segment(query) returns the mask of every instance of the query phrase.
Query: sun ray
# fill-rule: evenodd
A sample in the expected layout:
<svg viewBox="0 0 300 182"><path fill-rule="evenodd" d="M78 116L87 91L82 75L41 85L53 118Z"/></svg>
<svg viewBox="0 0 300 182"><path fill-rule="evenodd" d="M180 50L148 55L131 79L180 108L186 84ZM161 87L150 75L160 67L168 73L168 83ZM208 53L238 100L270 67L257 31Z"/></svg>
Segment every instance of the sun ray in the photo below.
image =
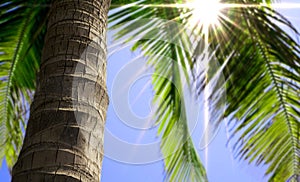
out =
<svg viewBox="0 0 300 182"><path fill-rule="evenodd" d="M209 37L208 34L211 28L214 32L220 27L221 23L220 21L226 21L236 26L237 26L235 22L226 17L223 11L225 11L237 8L246 8L253 7L251 8L267 7L271 7L275 9L295 9L300 8L300 3L274 3L270 4L266 3L246 4L230 3L223 3L218 0L185 0L185 3L156 4L151 4L133 3L125 5L118 5L114 4L113 6L123 8L130 7L153 8L178 8L187 9L181 15L172 19L173 20L182 19L188 19L188 23L190 24L190 28L195 29L200 32L204 35Z"/></svg>

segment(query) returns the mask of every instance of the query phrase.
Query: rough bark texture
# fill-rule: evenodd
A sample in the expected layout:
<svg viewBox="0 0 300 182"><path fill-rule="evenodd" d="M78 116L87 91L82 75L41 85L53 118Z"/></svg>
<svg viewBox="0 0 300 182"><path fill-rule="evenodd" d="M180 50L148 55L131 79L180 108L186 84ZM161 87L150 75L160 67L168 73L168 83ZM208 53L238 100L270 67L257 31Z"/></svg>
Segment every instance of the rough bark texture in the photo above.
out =
<svg viewBox="0 0 300 182"><path fill-rule="evenodd" d="M106 80L106 23L110 0L57 0L52 3L43 53L40 72L38 77L36 93L31 108L30 117L23 146L17 162L13 168L12 177L12 181L16 182L57 181L99 181L100 177L103 154L103 143L104 129L108 99L105 82Z"/></svg>

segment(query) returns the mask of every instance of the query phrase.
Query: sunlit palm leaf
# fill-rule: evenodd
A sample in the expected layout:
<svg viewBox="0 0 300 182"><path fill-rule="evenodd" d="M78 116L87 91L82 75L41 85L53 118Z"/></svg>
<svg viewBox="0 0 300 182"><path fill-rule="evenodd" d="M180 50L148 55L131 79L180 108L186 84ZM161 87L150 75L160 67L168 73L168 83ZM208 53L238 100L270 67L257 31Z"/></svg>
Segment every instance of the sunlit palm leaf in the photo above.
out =
<svg viewBox="0 0 300 182"><path fill-rule="evenodd" d="M25 125L25 121L28 114L28 109L32 91L35 87L35 76L39 66L41 51L45 29L44 25L47 12L47 8L44 6L40 6L34 1L19 1L2 1L0 5L0 74L0 146L0 159L2 160L5 155L7 164L10 168L14 163L23 141L23 132Z"/></svg>
<svg viewBox="0 0 300 182"><path fill-rule="evenodd" d="M186 30L185 23L178 26L173 22L163 21L161 19L172 20L179 19L181 9L165 8L154 8L142 6L144 4L152 4L152 1L143 1L116 11L109 18L115 26L111 27L120 29L116 35L117 39L124 37L126 41L136 41L133 50L141 48L143 53L147 58L149 64L155 68L152 84L156 95L154 101L158 107L155 118L159 125L158 133L162 135L161 150L165 158L165 167L167 172L166 181L207 181L206 173L201 163L196 150L194 146L189 132L183 88L185 84L190 85L192 65L191 57L192 49L192 40ZM165 3L155 1L155 3Z"/></svg>
<svg viewBox="0 0 300 182"><path fill-rule="evenodd" d="M240 158L259 164L265 164L269 167L265 174L270 174L269 181L298 181L300 173L300 145L299 141L300 137L300 69L299 65L300 61L300 47L288 34L279 27L279 24L284 25L294 31L295 35L299 36L291 24L278 13L267 7L251 7L243 8L233 8L224 13L228 19L223 19L222 29L218 32L211 32L210 40L215 48L219 47L217 55L221 63L230 57L224 73L227 81L226 85L227 89L227 106L226 116L232 116L231 123L234 135L238 136L237 142L234 148Z"/></svg>

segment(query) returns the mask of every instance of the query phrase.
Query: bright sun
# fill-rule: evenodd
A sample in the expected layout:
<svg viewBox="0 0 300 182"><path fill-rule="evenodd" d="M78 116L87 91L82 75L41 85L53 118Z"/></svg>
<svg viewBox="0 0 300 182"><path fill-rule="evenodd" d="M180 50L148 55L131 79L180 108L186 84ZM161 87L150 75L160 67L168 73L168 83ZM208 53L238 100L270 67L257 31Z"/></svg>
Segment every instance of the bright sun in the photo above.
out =
<svg viewBox="0 0 300 182"><path fill-rule="evenodd" d="M217 26L219 25L219 20L220 12L222 8L220 1L221 0L190 0L188 4L189 4L189 7L193 8L192 13L191 11L192 15L190 21L191 24L196 25L194 24L199 24L206 28L207 28L212 25Z"/></svg>

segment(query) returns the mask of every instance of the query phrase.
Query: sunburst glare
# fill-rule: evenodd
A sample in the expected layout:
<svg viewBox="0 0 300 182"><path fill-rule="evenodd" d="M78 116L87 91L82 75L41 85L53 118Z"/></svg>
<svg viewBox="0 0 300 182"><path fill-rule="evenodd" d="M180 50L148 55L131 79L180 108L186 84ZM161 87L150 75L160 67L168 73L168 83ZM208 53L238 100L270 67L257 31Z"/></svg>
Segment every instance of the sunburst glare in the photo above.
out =
<svg viewBox="0 0 300 182"><path fill-rule="evenodd" d="M220 0L208 0L210 1L204 0L192 0L188 2L188 6L192 8L193 9L191 13L192 13L190 20L189 19L190 23L194 25L197 24L206 28L207 28L212 25L213 25L217 26L219 23L219 17L221 12L222 6L222 5L220 2Z"/></svg>

